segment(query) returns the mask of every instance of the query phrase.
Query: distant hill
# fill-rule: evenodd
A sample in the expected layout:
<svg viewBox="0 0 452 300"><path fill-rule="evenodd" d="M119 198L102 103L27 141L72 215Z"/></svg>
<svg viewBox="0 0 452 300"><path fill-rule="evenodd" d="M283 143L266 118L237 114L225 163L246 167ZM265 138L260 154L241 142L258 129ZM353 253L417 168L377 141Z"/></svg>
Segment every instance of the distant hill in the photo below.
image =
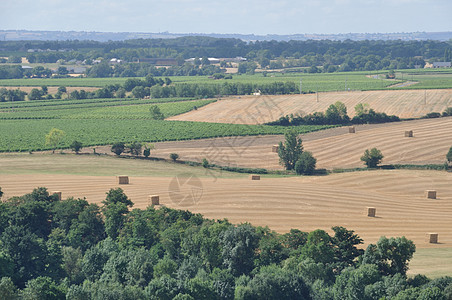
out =
<svg viewBox="0 0 452 300"><path fill-rule="evenodd" d="M98 32L76 31L39 31L17 30L0 30L0 41L35 40L91 40L103 42L108 41L119 41L131 39L140 39L173 38L185 36L207 36L219 38L237 38L246 41L255 41L274 40L278 41L301 40L346 40L348 39L357 41L362 40L402 40L406 41L413 40L428 40L447 41L452 39L452 31L442 32L379 33L355 33L333 34L305 34L283 35L265 35L243 34L224 34L186 33L182 34L165 32L159 33L121 32Z"/></svg>

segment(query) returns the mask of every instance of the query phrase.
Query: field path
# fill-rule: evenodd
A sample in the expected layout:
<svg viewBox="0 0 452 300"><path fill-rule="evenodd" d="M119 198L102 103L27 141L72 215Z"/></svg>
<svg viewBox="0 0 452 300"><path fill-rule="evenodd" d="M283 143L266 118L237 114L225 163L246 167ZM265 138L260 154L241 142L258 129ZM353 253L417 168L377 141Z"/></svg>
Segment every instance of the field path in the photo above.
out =
<svg viewBox="0 0 452 300"><path fill-rule="evenodd" d="M229 97L203 107L197 110L169 118L169 120L175 120L245 124L262 124L276 120L280 117L291 114L297 114L304 115L310 113L324 111L332 104L338 101L342 102L347 106L348 116L354 117L354 106L359 103L366 103L377 112L384 112L391 115L396 115L402 118L417 118L432 112L442 112L448 107L452 107L452 89L440 89L436 90L399 90L343 92L329 92L325 93L300 95L258 96Z"/></svg>
<svg viewBox="0 0 452 300"><path fill-rule="evenodd" d="M375 147L381 150L384 156L383 164L444 164L447 152L452 145L452 117L435 119L425 119L395 123L355 126L356 130L355 134L348 133L348 127L341 127L302 135L304 149L312 152L317 159L317 167L326 169L363 167L360 158L365 150ZM177 153L182 160L201 161L205 157L209 162L224 165L258 168L277 169L282 169L278 162L278 154L271 152L272 146L285 139L280 135L272 136L229 137L191 141L168 142L156 143L156 149L152 151L152 156L168 158L170 153ZM413 130L414 138L404 138L405 131Z"/></svg>

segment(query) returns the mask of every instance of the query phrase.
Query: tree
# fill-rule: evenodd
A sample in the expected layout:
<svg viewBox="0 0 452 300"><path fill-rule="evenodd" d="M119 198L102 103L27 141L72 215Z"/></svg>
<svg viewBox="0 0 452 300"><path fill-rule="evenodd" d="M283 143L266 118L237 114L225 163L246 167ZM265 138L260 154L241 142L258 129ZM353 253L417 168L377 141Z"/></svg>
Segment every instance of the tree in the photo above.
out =
<svg viewBox="0 0 452 300"><path fill-rule="evenodd" d="M285 140L284 144L280 141L278 149L278 153L280 160L280 164L284 166L288 170L294 169L296 163L299 159L303 151L302 140L298 137L298 133L294 130L290 130L285 133Z"/></svg>
<svg viewBox="0 0 452 300"><path fill-rule="evenodd" d="M79 153L82 148L82 146L83 146L81 142L74 140L70 146L71 150L75 152L77 154Z"/></svg>
<svg viewBox="0 0 452 300"><path fill-rule="evenodd" d="M111 152L112 152L119 156L120 155L124 152L125 148L125 144L122 142L118 142L114 144L113 144L111 148Z"/></svg>
<svg viewBox="0 0 452 300"><path fill-rule="evenodd" d="M149 110L151 115L151 118L155 120L163 120L165 118L159 107L156 105L152 105Z"/></svg>
<svg viewBox="0 0 452 300"><path fill-rule="evenodd" d="M145 88L142 86L137 86L133 88L131 92L132 92L132 95L136 98L144 98L147 94Z"/></svg>
<svg viewBox="0 0 452 300"><path fill-rule="evenodd" d="M446 156L448 162L451 163L452 161L452 148L451 146Z"/></svg>
<svg viewBox="0 0 452 300"><path fill-rule="evenodd" d="M31 100L41 100L43 95L42 91L36 88L33 88L28 95L28 99Z"/></svg>
<svg viewBox="0 0 452 300"><path fill-rule="evenodd" d="M237 276L243 274L248 274L254 267L254 260L259 241L254 227L249 224L244 224L237 226L232 226L220 234L220 239L223 246L223 265L230 270L233 275Z"/></svg>
<svg viewBox="0 0 452 300"><path fill-rule="evenodd" d="M367 149L365 150L364 155L360 158L365 164L368 168L375 168L380 163L384 157L381 152L381 151L376 148L372 148L370 151Z"/></svg>
<svg viewBox="0 0 452 300"><path fill-rule="evenodd" d="M304 151L300 156L295 165L295 170L298 175L305 174L303 175L308 175L313 174L313 173L315 169L317 160L313 157L312 153L307 151Z"/></svg>
<svg viewBox="0 0 452 300"><path fill-rule="evenodd" d="M394 275L398 273L405 275L408 268L408 262L412 258L416 248L413 242L405 238L405 237L389 238L382 236L376 244L370 244L365 251L363 257L362 264L374 264L378 266L380 272L384 275Z"/></svg>
<svg viewBox="0 0 452 300"><path fill-rule="evenodd" d="M170 155L170 159L174 161L175 162L179 157L180 156L176 153L171 153Z"/></svg>
<svg viewBox="0 0 452 300"><path fill-rule="evenodd" d="M103 205L102 210L105 217L105 230L108 236L114 240L118 237L121 230L124 224L125 220L125 216L129 211L129 207L133 207L133 202L127 197L121 188L115 189L110 189L105 200L102 201Z"/></svg>
<svg viewBox="0 0 452 300"><path fill-rule="evenodd" d="M131 143L125 145L125 147L129 149L128 152L132 155L137 156L141 155L142 149L142 144L138 142L135 141Z"/></svg>
<svg viewBox="0 0 452 300"><path fill-rule="evenodd" d="M52 128L49 133L45 136L45 142L46 146L48 146L52 147L53 151L54 154L55 150L61 142L65 135L64 131L61 130L56 128Z"/></svg>

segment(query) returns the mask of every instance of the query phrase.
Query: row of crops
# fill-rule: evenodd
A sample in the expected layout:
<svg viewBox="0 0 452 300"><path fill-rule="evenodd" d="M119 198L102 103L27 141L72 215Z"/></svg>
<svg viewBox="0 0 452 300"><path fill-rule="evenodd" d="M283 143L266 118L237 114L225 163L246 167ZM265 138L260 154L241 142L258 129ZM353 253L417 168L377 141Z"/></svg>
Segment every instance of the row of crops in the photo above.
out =
<svg viewBox="0 0 452 300"><path fill-rule="evenodd" d="M6 109L0 108L0 120L21 119L153 119L148 109L153 105L157 105L165 117L169 117L187 112L199 107L206 105L216 100L203 100L183 101L160 103L156 104L152 102L148 104L137 104L141 101L134 101L130 102L126 100L122 102L117 101L113 103L103 102L97 103L57 105L58 106L23 107Z"/></svg>
<svg viewBox="0 0 452 300"><path fill-rule="evenodd" d="M270 73L265 76L261 74L249 75L234 75L232 79L224 80L225 79L217 80L212 79L207 76L175 76L170 78L175 85L183 83L186 84L203 84L216 85L225 83L258 84L269 84L275 82L292 82L298 85L302 80L302 91L339 91L347 89L356 90L366 90L383 89L393 84L395 81L386 80L382 79L376 80L369 74L361 72L348 72L346 73L331 73L326 74L292 73L283 74L277 73ZM0 80L0 86L61 86L84 87L102 87L117 84L123 85L128 78L75 78L37 79L20 79Z"/></svg>
<svg viewBox="0 0 452 300"><path fill-rule="evenodd" d="M231 124L223 124L192 122L153 120L150 111L151 106L156 105L165 117L181 114L208 104L217 100L207 99L197 100L176 98L178 99L158 99L164 103L158 103L153 99L111 99L89 100L57 100L14 103L14 107L9 103L0 103L0 152L23 151L35 151L49 149L45 144L45 136L53 127L63 130L66 134L60 145L61 148L67 148L75 140L81 141L83 145L88 146L111 144L119 141L128 142L150 142L174 140L184 140L214 137L271 134L281 134L286 131L286 127L268 126L258 126ZM326 126L303 126L296 129L301 133L322 129Z"/></svg>
<svg viewBox="0 0 452 300"><path fill-rule="evenodd" d="M262 134L283 134L287 129L286 127L230 124L172 121L140 120L132 119L126 120L104 119L49 119L39 120L33 119L29 120L0 120L0 152L35 151L50 149L45 144L45 136L53 127L63 130L66 134L60 146L67 149L74 139L80 141L86 146L111 144L119 141L128 142L138 141L143 142L151 142L175 140L182 140L229 136L257 135ZM303 133L327 128L329 126L301 126L296 128L299 133Z"/></svg>

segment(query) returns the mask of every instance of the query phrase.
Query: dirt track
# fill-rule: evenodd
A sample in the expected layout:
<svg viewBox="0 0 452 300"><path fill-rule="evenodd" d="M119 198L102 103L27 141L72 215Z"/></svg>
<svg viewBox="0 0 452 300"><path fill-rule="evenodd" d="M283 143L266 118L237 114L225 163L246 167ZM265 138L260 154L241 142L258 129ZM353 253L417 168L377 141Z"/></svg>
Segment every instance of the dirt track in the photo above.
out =
<svg viewBox="0 0 452 300"><path fill-rule="evenodd" d="M452 117L447 118L415 120L406 122L356 126L356 134L348 134L348 127L337 128L329 130L311 133L302 136L304 149L312 152L317 159L317 167L326 169L360 167L364 166L360 159L365 150L374 147L380 149L385 157L382 162L386 164L441 164L445 162L445 156L448 150L452 145ZM221 138L191 141L156 143L156 149L152 151L152 156L168 158L170 153L178 153L182 160L200 161L205 157L209 162L224 165L259 168L282 169L278 162L278 154L271 152L272 145L284 140L283 136L260 136L258 137L249 137ZM414 138L404 138L404 132L413 130Z"/></svg>
<svg viewBox="0 0 452 300"><path fill-rule="evenodd" d="M130 177L130 185L120 185L138 208L145 208L148 204L148 194L159 194L161 203L170 207L185 209L201 213L209 218L226 218L235 223L248 221L255 225L268 226L276 231L285 232L292 228L310 231L319 228L328 230L333 226L339 225L354 230L368 243L375 243L381 235L392 236L405 236L415 242L418 247L452 247L452 184L452 173L433 171L420 171L394 170L392 171L377 171L336 174L320 177L263 178L259 181L252 181L248 179L229 179L201 178L199 184L180 186L180 195L185 196L195 194L194 202L190 197L182 201L173 194L170 199L169 191L176 191L177 185L171 185L172 178L154 177ZM0 175L0 185L5 194L5 198L30 192L34 187L45 186L51 191L63 191L63 196L86 197L88 201L98 203L105 199L105 192L112 188L118 187L115 176L35 175ZM440 244L427 244L424 239L427 232L438 232ZM428 189L435 189L438 193L438 200L425 199L424 191ZM377 217L373 218L364 215L368 206L377 208Z"/></svg>
<svg viewBox="0 0 452 300"><path fill-rule="evenodd" d="M332 104L338 101L343 102L347 107L349 116L354 117L354 106L359 103L366 103L377 112L384 112L391 115L396 115L402 118L417 118L425 115L430 112L442 112L448 107L452 107L452 89L446 90L400 90L353 92L337 92L319 93L317 102L317 94L269 96L253 96L231 97L213 103L191 112L170 118L170 120L178 120L245 124L261 124L276 120L282 116L290 114L303 114L324 111Z"/></svg>

